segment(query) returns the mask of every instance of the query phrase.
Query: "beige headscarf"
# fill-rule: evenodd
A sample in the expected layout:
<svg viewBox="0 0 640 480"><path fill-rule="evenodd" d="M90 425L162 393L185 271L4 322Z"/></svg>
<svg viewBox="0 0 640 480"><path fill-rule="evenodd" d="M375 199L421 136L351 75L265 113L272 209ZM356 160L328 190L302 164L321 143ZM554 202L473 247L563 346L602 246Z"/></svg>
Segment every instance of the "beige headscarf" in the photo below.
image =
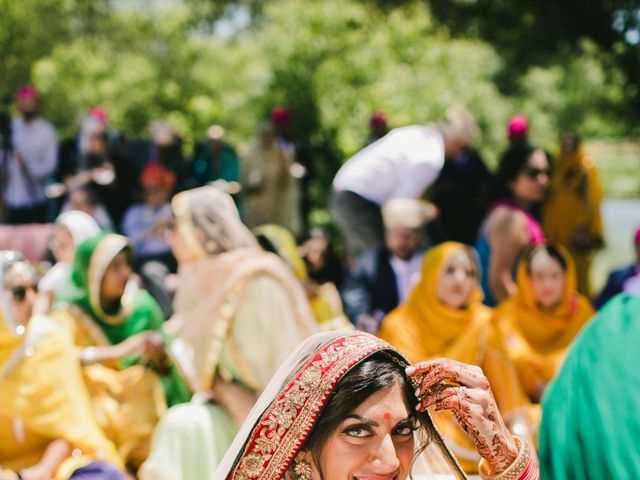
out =
<svg viewBox="0 0 640 480"><path fill-rule="evenodd" d="M172 199L172 207L178 227L191 248L202 256L213 255L234 250L240 248L252 248L259 249L259 245L250 231L241 221L233 199L226 193L212 186L206 186L179 193Z"/></svg>
<svg viewBox="0 0 640 480"><path fill-rule="evenodd" d="M316 327L305 292L289 267L276 255L262 251L256 239L239 218L236 206L229 195L213 187L203 187L183 192L175 196L172 205L177 224L182 235L191 247L202 253L199 260L180 266L180 280L174 303L176 313L172 321L177 337L171 345L172 356L194 392L206 392L211 386L224 344L228 340L233 319L240 308L248 299L246 293L251 280L258 275L267 275L281 285L288 298L288 305L282 306L293 311L296 325L291 327L300 331L302 339L315 331Z"/></svg>

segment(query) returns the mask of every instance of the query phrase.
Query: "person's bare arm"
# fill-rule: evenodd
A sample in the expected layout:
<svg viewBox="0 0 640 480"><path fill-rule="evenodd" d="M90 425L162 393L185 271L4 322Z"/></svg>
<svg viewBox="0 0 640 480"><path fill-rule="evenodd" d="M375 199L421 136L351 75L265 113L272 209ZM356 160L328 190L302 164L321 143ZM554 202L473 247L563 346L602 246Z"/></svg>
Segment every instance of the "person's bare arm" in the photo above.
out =
<svg viewBox="0 0 640 480"><path fill-rule="evenodd" d="M80 358L83 365L87 365L97 363L107 363L119 360L130 356L141 355L145 353L149 337L155 332L140 332L128 338L119 344L99 347L87 347L81 350Z"/></svg>
<svg viewBox="0 0 640 480"><path fill-rule="evenodd" d="M228 412L238 426L240 426L248 416L258 398L241 386L234 383L230 383L223 380L217 376L212 387L213 398Z"/></svg>
<svg viewBox="0 0 640 480"><path fill-rule="evenodd" d="M528 245L530 238L526 217L522 212L504 208L499 208L494 213L489 225L488 239L491 250L491 257L489 265L488 282L495 299L499 302L509 297L515 293L516 287L512 274L519 255L523 248Z"/></svg>
<svg viewBox="0 0 640 480"><path fill-rule="evenodd" d="M24 480L49 480L53 478L60 464L70 455L71 449L70 445L64 440L58 439L51 442L47 447L44 454L39 462L33 466L20 471L20 477Z"/></svg>

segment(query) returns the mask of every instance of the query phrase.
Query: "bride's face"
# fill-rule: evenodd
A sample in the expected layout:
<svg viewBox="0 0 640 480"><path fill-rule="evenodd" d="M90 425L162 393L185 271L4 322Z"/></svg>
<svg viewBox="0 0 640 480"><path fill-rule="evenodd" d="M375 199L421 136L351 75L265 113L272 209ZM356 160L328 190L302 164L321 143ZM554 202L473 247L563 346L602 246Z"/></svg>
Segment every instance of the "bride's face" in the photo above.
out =
<svg viewBox="0 0 640 480"><path fill-rule="evenodd" d="M395 385L371 396L356 408L338 427L329 437L322 450L320 460L323 478L327 480L403 480L409 477L414 454L414 433L416 421L405 401L401 386ZM318 480L322 477L312 461L307 460L312 466L312 480Z"/></svg>

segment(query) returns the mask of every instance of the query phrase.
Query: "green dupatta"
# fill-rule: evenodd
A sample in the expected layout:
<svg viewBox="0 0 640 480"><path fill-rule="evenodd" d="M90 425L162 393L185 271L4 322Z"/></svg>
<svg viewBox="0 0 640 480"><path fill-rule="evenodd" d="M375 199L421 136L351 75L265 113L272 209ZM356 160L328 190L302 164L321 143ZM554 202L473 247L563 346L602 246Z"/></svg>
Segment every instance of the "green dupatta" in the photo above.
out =
<svg viewBox="0 0 640 480"><path fill-rule="evenodd" d="M638 370L640 359L640 297L619 294L606 305L576 339L557 378L551 385L543 401L543 415L540 433L540 450L541 478L558 480L581 479L640 479L640 416L639 412L640 392L640 377Z"/></svg>
<svg viewBox="0 0 640 480"><path fill-rule="evenodd" d="M144 331L160 331L168 344L169 339L163 330L163 317L159 305L147 291L139 288L132 284L128 285L121 299L118 311L112 314L105 312L100 305L100 290L106 270L117 255L125 250L132 257L132 248L127 238L116 234L103 233L86 240L77 246L71 269L70 278L56 298L54 308L63 308L74 304L92 319L112 345L118 344L130 337ZM191 394L173 365L167 375L159 375L164 387L169 405L189 400ZM120 363L120 367L125 368L139 362L139 357L123 359Z"/></svg>

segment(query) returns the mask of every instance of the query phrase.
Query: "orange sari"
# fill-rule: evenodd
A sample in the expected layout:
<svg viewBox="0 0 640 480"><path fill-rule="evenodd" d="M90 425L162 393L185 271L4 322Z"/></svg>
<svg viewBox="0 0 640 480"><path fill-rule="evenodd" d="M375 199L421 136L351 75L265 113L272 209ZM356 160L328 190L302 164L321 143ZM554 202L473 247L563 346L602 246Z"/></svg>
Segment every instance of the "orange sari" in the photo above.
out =
<svg viewBox="0 0 640 480"><path fill-rule="evenodd" d="M520 414L529 415L527 399L518 381L516 373L502 347L498 333L493 326L493 310L482 304L482 291L477 285L466 308L456 310L442 303L437 296L437 284L449 261L456 253L470 249L461 243L446 242L428 251L423 261L421 280L409 295L407 302L394 310L383 321L379 336L394 346L414 363L439 357L446 357L482 367L490 383L501 412L508 422ZM435 423L467 473L476 473L479 457L471 440L460 428L449 412L432 412Z"/></svg>
<svg viewBox="0 0 640 480"><path fill-rule="evenodd" d="M521 261L518 271L517 280L518 289L515 295L498 306L496 310L496 320L506 351L517 370L520 381L530 398L537 400L545 386L558 372L565 358L569 345L587 321L595 314L589 301L583 296L576 292L576 279L574 263L568 252L561 247L557 246L567 263L566 284L562 302L550 311L544 311L538 306L534 297L529 274L528 275L526 260Z"/></svg>

